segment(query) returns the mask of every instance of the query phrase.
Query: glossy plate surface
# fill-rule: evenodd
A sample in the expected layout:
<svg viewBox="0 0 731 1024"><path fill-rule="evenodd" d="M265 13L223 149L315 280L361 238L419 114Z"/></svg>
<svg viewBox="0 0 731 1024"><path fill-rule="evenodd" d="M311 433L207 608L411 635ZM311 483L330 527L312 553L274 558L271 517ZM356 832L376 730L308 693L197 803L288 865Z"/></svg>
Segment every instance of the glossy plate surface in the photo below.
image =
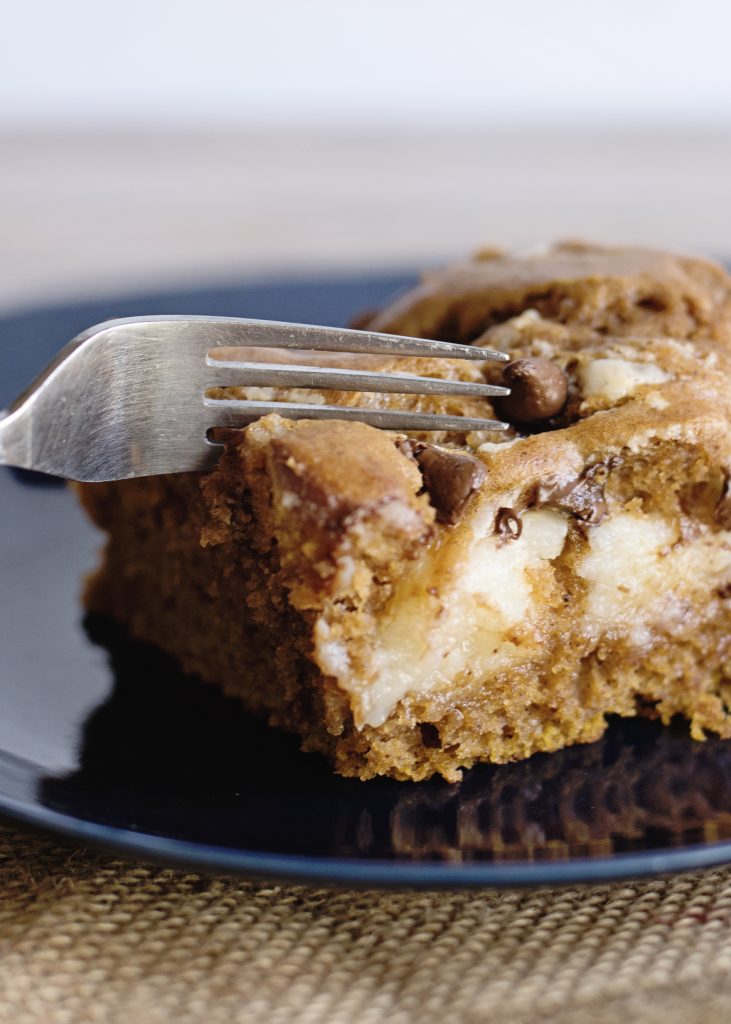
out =
<svg viewBox="0 0 731 1024"><path fill-rule="evenodd" d="M698 867L731 860L731 742L692 743L683 724L668 730L646 721L614 722L602 741L505 767L482 767L467 773L461 785L339 779L317 756L300 754L296 741L248 720L231 701L180 673L172 661L154 649L132 644L110 622L85 620L78 601L82 576L94 563L99 540L64 487L28 475L0 468L0 694L0 811L87 842L104 843L138 856L248 874L364 885L505 885L585 881ZM0 406L8 403L65 342L83 328L110 317L150 313L214 314L341 324L360 311L377 305L409 281L387 277L228 287L42 310L0 320Z"/></svg>

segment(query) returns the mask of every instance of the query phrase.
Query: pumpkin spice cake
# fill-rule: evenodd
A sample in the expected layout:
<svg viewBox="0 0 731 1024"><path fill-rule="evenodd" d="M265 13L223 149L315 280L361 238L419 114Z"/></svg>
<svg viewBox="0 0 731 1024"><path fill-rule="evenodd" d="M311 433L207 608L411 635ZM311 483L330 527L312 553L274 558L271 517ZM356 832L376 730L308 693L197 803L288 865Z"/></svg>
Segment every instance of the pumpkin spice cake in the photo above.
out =
<svg viewBox="0 0 731 1024"><path fill-rule="evenodd" d="M600 737L609 714L687 717L693 737L731 734L731 278L711 262L644 250L593 247L571 243L521 257L487 251L468 263L430 274L421 285L359 327L474 344L509 352L509 398L330 393L326 400L348 405L392 406L502 418L511 424L508 434L397 435L354 422L264 418L228 435L218 466L206 476L186 474L76 487L90 516L108 535L103 563L86 587L86 606L122 621L133 636L171 651L185 669L220 687L273 724L300 734L304 749L324 752L343 775L421 780L437 772L450 781L478 761L506 762ZM350 365L501 382L497 364L375 356L350 356Z"/></svg>

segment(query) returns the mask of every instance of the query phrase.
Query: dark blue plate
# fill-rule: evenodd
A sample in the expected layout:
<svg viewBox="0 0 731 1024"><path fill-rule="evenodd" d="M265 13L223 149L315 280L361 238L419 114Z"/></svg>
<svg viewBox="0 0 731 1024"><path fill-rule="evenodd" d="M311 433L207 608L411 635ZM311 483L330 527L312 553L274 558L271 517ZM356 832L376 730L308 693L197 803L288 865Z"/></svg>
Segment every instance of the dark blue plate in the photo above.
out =
<svg viewBox="0 0 731 1024"><path fill-rule="evenodd" d="M300 754L297 742L246 718L235 703L181 673L165 654L133 643L110 621L85 621L79 602L81 576L93 565L100 540L63 487L33 475L2 469L0 473L0 686L0 809L12 816L84 841L105 844L138 856L245 874L364 885L507 885L586 881L701 867L731 860L731 742L692 743L682 722L667 730L650 721L614 721L602 741L509 766L475 768L456 786L438 780L414 785L381 779L366 783L336 777L318 756ZM114 316L162 312L219 314L338 324L380 302L410 281L391 277L234 286L40 310L0 320L0 406L7 403L69 338L90 324Z"/></svg>

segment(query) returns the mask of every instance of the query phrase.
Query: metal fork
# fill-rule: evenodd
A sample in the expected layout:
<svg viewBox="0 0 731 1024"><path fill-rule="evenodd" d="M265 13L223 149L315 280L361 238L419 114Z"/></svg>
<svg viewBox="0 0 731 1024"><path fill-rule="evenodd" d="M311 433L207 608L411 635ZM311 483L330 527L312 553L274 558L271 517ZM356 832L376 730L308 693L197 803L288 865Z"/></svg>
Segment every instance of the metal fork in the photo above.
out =
<svg viewBox="0 0 731 1024"><path fill-rule="evenodd" d="M222 347L270 348L506 361L506 354L472 346L335 328L220 317L154 316L112 320L90 328L71 341L0 419L0 463L87 482L208 469L214 464L221 447L208 439L210 428L239 426L273 411L290 418L336 418L362 421L378 427L400 431L501 430L506 424L487 419L327 405L210 397L213 388L270 386L358 391L493 396L509 394L508 389L494 385L359 370L214 359L214 351Z"/></svg>

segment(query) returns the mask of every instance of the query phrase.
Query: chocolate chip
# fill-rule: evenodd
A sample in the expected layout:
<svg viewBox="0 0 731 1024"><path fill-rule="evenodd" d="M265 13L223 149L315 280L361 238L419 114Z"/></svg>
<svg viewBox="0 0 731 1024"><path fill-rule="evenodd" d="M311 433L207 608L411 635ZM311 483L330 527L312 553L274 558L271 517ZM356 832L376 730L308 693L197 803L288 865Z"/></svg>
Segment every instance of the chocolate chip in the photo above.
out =
<svg viewBox="0 0 731 1024"><path fill-rule="evenodd" d="M410 452L418 463L422 473L424 485L441 521L455 522L472 493L478 489L487 477L487 471L483 463L477 458L467 453L443 449L421 442L410 442Z"/></svg>
<svg viewBox="0 0 731 1024"><path fill-rule="evenodd" d="M552 361L540 358L523 358L510 363L503 371L503 383L512 390L510 395L496 400L496 406L501 416L517 422L530 422L546 419L557 414L565 404L568 392L568 382L565 372Z"/></svg>
<svg viewBox="0 0 731 1024"><path fill-rule="evenodd" d="M601 462L590 467L579 477L566 484L561 484L550 478L537 485L533 492L529 503L534 507L552 506L570 514L580 522L595 526L605 518L607 506L604 490L609 468Z"/></svg>
<svg viewBox="0 0 731 1024"><path fill-rule="evenodd" d="M522 521L517 513L514 509L507 507L501 507L498 511L495 522L495 530L498 535L505 540L517 539L521 536L522 530Z"/></svg>
<svg viewBox="0 0 731 1024"><path fill-rule="evenodd" d="M607 511L607 506L603 491L603 483L586 478L580 482L557 501L558 506L571 514L579 521L595 525L603 520Z"/></svg>

